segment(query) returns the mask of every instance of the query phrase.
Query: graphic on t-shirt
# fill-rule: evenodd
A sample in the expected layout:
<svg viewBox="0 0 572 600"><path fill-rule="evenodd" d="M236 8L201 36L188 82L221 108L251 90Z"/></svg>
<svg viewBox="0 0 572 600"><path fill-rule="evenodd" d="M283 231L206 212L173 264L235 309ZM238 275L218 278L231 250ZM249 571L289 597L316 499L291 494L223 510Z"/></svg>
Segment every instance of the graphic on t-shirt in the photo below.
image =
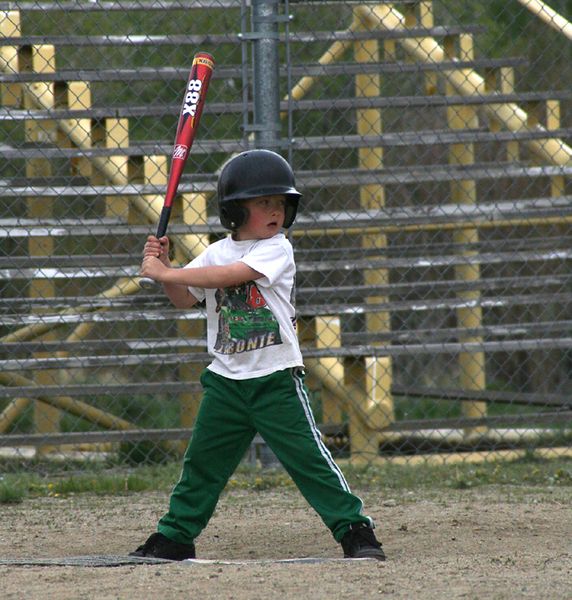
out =
<svg viewBox="0 0 572 600"><path fill-rule="evenodd" d="M248 282L236 287L217 289L215 297L217 303L216 310L219 315L217 336L213 351L222 354L233 354L251 351L282 343L278 321L268 307L264 298L255 282Z"/></svg>

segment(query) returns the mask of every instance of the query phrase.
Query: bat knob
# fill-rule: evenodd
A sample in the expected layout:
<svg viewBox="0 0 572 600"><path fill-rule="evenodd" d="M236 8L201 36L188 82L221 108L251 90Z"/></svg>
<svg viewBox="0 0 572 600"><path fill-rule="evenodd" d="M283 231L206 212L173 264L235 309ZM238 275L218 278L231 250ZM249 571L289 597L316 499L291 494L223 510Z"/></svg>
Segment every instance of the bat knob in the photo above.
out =
<svg viewBox="0 0 572 600"><path fill-rule="evenodd" d="M154 280L146 277L144 277L139 279L139 286L143 289L152 291L156 291L159 287L160 284Z"/></svg>

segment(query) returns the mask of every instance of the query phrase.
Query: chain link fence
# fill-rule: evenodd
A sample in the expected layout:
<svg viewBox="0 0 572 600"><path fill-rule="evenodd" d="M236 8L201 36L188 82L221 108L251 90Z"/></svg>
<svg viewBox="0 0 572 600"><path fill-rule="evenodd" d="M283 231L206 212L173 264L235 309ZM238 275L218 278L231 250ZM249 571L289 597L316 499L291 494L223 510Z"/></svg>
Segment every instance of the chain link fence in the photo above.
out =
<svg viewBox="0 0 572 600"><path fill-rule="evenodd" d="M292 162L303 198L297 222L289 232L296 253L298 326L316 420L327 445L338 459L364 464L396 457L402 460L498 458L535 451L548 455L567 453L572 437L572 244L572 146L572 6L569 0L454 1L450 0L377 2L245 0L83 1L0 1L0 459L2 471L41 470L57 465L125 464L177 460L186 446L201 397L199 374L208 363L203 307L187 311L171 308L162 293L140 289L138 273L144 239L154 231L163 200L177 119L192 57L200 49L214 54L216 65L201 123L180 187L169 231L176 261L183 264L225 234L217 218L214 196L218 169L233 153L256 146L276 149ZM272 452L256 437L245 461L273 464Z"/></svg>

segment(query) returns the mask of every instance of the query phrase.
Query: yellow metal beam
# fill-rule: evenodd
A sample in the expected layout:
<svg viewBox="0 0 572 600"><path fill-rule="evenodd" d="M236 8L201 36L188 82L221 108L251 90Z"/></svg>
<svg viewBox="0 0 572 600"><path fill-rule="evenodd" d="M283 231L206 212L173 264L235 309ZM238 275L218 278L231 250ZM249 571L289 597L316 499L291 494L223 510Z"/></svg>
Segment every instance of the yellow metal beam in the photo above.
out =
<svg viewBox="0 0 572 600"><path fill-rule="evenodd" d="M522 5L552 28L565 36L572 41L572 23L553 9L543 1L539 0L518 0Z"/></svg>
<svg viewBox="0 0 572 600"><path fill-rule="evenodd" d="M403 38L398 41L408 53L427 64L438 64L447 60L444 48L431 36L421 38ZM483 105L483 110L496 119L511 131L523 131L530 130L527 113L515 103L496 103ZM379 4L373 7L357 7L363 18L369 21L375 26L387 30L406 30L407 26L405 16L391 5ZM462 95L487 95L485 79L472 69L454 69L443 72L443 77ZM572 149L560 139L553 138L544 142L532 140L526 142L531 150L551 164L560 165L569 165L572 160ZM544 130L544 128L537 126L534 131Z"/></svg>
<svg viewBox="0 0 572 600"><path fill-rule="evenodd" d="M42 396L40 385L38 391L37 401L65 411L85 419L93 423L109 429L126 430L137 429L137 426L119 417L117 417L79 400L66 396ZM10 386L32 386L37 385L36 382L18 374L11 372L0 372L0 384ZM0 432L3 427L3 415L0 415Z"/></svg>

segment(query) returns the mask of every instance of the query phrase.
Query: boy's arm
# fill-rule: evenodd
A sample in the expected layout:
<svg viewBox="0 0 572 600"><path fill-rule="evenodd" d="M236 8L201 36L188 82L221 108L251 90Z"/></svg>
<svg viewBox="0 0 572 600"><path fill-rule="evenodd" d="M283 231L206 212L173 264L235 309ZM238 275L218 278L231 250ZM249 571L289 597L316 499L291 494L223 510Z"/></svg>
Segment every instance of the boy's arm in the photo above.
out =
<svg viewBox="0 0 572 600"><path fill-rule="evenodd" d="M163 283L163 288L170 301L177 308L184 309L193 307L198 301L189 291L185 285L179 285L167 284Z"/></svg>
<svg viewBox="0 0 572 600"><path fill-rule="evenodd" d="M210 289L225 288L234 286L263 277L262 274L240 261L226 265L191 268L173 268L167 266L157 258L153 256L145 256L142 264L141 275L163 283L166 292L175 304L169 292L176 294L177 300L183 301L176 288L184 289L189 296L195 298L186 290L186 286Z"/></svg>

